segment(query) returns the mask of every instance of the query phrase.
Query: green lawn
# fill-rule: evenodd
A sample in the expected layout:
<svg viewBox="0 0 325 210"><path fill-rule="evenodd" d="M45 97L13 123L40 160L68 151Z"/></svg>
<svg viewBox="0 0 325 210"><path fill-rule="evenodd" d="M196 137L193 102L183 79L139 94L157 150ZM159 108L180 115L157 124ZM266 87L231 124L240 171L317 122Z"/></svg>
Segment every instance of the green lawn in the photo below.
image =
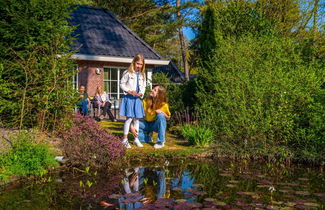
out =
<svg viewBox="0 0 325 210"><path fill-rule="evenodd" d="M184 140L179 138L176 138L176 136L167 132L166 134L166 138L165 147L161 149L164 150L185 150L189 148L187 145L187 141ZM123 126L124 122L100 122L100 126L103 128L106 128L111 132L116 135L121 137L122 139L123 131ZM133 137L130 132L128 138L132 148L131 150L155 150L153 146L155 144L153 143L143 143L144 147L140 148L136 147L133 143ZM154 143L157 137L157 133L153 133L153 139Z"/></svg>
<svg viewBox="0 0 325 210"><path fill-rule="evenodd" d="M140 148L135 146L133 143L133 136L129 133L129 141L132 147L132 148L127 150L127 156L132 156L132 158L138 159L159 158L163 157L168 158L173 157L171 158L185 157L189 155L194 155L199 153L206 152L204 149L198 148L191 146L189 146L186 140L179 138L171 133L167 132L166 137L165 147L156 150L153 146L157 137L157 133L153 133L153 139L154 143L143 143L144 147ZM100 126L103 128L106 128L114 134L122 138L123 132L123 122L100 122Z"/></svg>

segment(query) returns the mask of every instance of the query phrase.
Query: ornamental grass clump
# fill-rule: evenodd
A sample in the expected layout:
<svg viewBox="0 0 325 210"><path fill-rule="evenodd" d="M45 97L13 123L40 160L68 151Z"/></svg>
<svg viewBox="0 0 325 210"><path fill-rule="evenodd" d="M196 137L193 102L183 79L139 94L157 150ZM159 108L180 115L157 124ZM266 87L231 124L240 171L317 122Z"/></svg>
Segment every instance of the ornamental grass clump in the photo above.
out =
<svg viewBox="0 0 325 210"><path fill-rule="evenodd" d="M202 127L200 127L196 125L184 124L182 127L181 132L183 137L187 140L188 140L189 144L200 147L204 147L212 143L213 143L214 138L213 131L209 129Z"/></svg>
<svg viewBox="0 0 325 210"><path fill-rule="evenodd" d="M65 155L71 162L72 164L84 167L88 166L97 167L108 167L112 161L117 159L124 155L125 150L119 138L108 131L99 127L98 123L93 119L89 117L77 114L74 120L73 124L70 128L66 129L62 132L63 143L63 147Z"/></svg>

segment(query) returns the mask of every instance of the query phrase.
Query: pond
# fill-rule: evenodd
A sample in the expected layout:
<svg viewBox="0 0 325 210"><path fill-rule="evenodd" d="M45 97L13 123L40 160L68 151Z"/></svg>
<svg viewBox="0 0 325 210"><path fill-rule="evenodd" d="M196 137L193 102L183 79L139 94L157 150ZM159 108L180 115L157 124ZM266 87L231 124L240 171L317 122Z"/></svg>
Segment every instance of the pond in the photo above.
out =
<svg viewBox="0 0 325 210"><path fill-rule="evenodd" d="M305 165L294 165L289 167L281 164L262 163L242 161L238 162L205 160L201 162L167 162L154 166L136 166L119 170L111 174L100 174L88 168L82 171L78 169L72 170L64 170L41 178L14 183L0 190L0 209L138 209L251 209L324 209L325 197L324 176L323 167L309 167Z"/></svg>

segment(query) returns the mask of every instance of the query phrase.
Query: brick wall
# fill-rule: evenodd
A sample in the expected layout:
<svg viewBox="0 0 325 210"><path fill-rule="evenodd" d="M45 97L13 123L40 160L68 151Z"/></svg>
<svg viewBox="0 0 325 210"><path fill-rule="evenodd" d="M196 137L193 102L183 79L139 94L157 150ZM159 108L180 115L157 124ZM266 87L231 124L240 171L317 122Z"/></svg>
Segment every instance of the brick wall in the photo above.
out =
<svg viewBox="0 0 325 210"><path fill-rule="evenodd" d="M121 66L122 67L129 67L130 64L126 63L101 62L93 61L79 61L77 62L79 71L78 76L78 86L83 85L86 87L88 95L91 97L95 95L96 90L97 86L102 86L100 87L104 88L104 66L107 67L112 66L117 67ZM114 114L113 103L111 112L112 110L113 115L116 113L115 119L124 120L125 118L123 117L118 115L118 109L117 109ZM146 65L146 70L153 68L153 66L151 65ZM96 74L96 68L100 69L101 73L100 74ZM120 102L115 102L118 103Z"/></svg>
<svg viewBox="0 0 325 210"><path fill-rule="evenodd" d="M131 64L125 63L117 63L107 62L87 61L78 61L78 67L79 71L78 78L78 86L82 85L86 86L88 95L90 96L94 96L96 91L97 86L101 86L103 89L104 85L104 66L106 67L113 66L118 67L116 66L127 67ZM96 70L97 68L101 70L101 74L96 74ZM150 65L146 65L146 69L152 68L154 67Z"/></svg>

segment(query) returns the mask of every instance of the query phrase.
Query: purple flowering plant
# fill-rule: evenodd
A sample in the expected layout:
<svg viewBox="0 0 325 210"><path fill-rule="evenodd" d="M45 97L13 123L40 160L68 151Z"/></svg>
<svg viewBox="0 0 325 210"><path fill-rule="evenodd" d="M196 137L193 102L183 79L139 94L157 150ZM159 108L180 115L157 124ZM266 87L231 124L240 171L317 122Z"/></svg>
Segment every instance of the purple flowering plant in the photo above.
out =
<svg viewBox="0 0 325 210"><path fill-rule="evenodd" d="M114 160L118 159L124 155L125 149L122 144L119 138L111 133L107 130L100 127L98 123L93 119L87 116L83 116L77 113L71 127L63 130L61 135L63 139L63 149L66 157L70 160L72 164L84 167L86 166L99 167L109 167L110 163Z"/></svg>

